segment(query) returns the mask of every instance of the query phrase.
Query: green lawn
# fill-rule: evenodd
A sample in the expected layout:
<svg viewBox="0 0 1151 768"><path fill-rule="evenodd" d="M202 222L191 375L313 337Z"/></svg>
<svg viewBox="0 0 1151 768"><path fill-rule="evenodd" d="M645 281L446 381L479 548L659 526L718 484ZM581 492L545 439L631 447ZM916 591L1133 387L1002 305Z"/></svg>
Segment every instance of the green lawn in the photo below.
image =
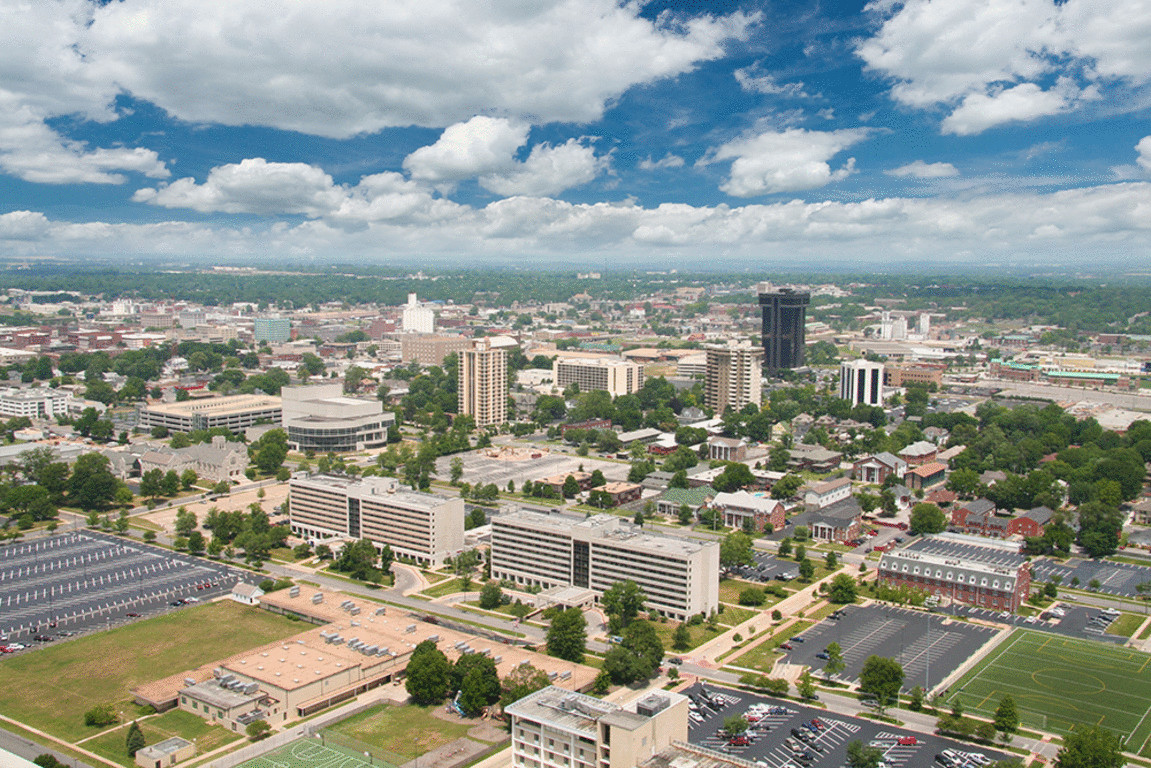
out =
<svg viewBox="0 0 1151 768"><path fill-rule="evenodd" d="M1015 700L1024 726L1065 735L1078 726L1099 725L1129 739L1128 750L1139 753L1151 734L1151 724L1147 704L1151 696L1151 656L1125 648L1099 642L1067 638L1017 628L1011 637L952 687L955 692L948 700L960 699L967 711L988 717L992 716L1003 695L1011 694Z"/></svg>
<svg viewBox="0 0 1151 768"><path fill-rule="evenodd" d="M83 724L83 712L98 704L117 703L125 712L131 710L129 690L135 686L200 666L253 647L304 631L305 625L269 612L228 601L222 601L184 609L165 615L0 660L0 713L73 742L97 732Z"/></svg>
<svg viewBox="0 0 1151 768"><path fill-rule="evenodd" d="M461 584L459 578L450 578L433 585L419 593L432 598L440 597L460 592ZM482 582L473 579L469 591L478 592L483 586Z"/></svg>
<svg viewBox="0 0 1151 768"><path fill-rule="evenodd" d="M720 602L727 603L731 605L739 605L739 593L748 588L761 588L774 584L782 586L782 582L771 582L765 585L755 583L738 579L724 579L719 582L719 596ZM765 593L767 600L762 607L769 607L783 599L770 593Z"/></svg>
<svg viewBox="0 0 1151 768"><path fill-rule="evenodd" d="M1114 622L1107 628L1107 633L1125 637L1131 637L1134 632L1142 625L1146 617L1140 614L1128 613L1125 612Z"/></svg>
<svg viewBox="0 0 1151 768"><path fill-rule="evenodd" d="M777 650L779 645L791 637L804 631L814 625L813 622L802 620L795 622L787 628L783 630L738 656L728 658L725 663L743 668L759 670L765 674L769 673L776 660L780 654Z"/></svg>
<svg viewBox="0 0 1151 768"><path fill-rule="evenodd" d="M719 622L730 627L734 627L748 620L761 615L761 610L753 609L731 605L723 605L723 612L718 615Z"/></svg>
<svg viewBox="0 0 1151 768"><path fill-rule="evenodd" d="M434 749L462 737L480 721L465 723L453 723L432 716L432 707L378 705L341 722L330 729L402 758L402 762L413 759Z"/></svg>
<svg viewBox="0 0 1151 768"><path fill-rule="evenodd" d="M242 734L232 732L224 728L211 725L195 714L177 709L139 722L147 744L155 744L173 736L178 736L190 741L195 740L198 753L202 754L242 738ZM84 747L102 756L128 767L135 766L134 760L128 757L126 749L126 738L128 726L124 726L84 743Z"/></svg>
<svg viewBox="0 0 1151 768"><path fill-rule="evenodd" d="M707 623L687 627L691 638L688 649L672 649L673 639L678 623L671 621L654 623L655 630L667 653L673 654L693 649L725 632L729 628L717 625L713 630Z"/></svg>

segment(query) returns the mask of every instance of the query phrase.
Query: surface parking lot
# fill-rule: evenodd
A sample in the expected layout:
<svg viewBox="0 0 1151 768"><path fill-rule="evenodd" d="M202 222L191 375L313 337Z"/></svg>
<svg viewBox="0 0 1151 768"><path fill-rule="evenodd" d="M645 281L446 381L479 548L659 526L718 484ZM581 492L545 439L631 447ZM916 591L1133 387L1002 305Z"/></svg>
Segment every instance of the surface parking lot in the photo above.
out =
<svg viewBox="0 0 1151 768"><path fill-rule="evenodd" d="M953 672L996 634L998 630L951 620L944 616L888 606L873 605L865 607L847 606L839 620L828 619L803 633L801 643L792 638L793 650L788 652L787 663L810 665L813 674L818 676L825 662L817 656L833 641L841 646L845 669L837 678L845 682L856 682L867 656L874 655L896 659L905 670L904 690L908 691L917 685L927 689Z"/></svg>
<svg viewBox="0 0 1151 768"><path fill-rule="evenodd" d="M927 768L944 749L963 754L960 766L974 767L1005 757L994 751L962 744L933 735L915 733L873 721L828 713L824 710L738 691L698 683L684 692L692 698L689 726L689 742L737 757L761 768L839 768L847 764L846 749L848 744L857 740L882 750L884 763L890 768ZM763 715L752 714L747 744L735 743L721 731L725 718L742 714L747 715L750 709ZM823 727L808 726L816 719Z"/></svg>
<svg viewBox="0 0 1151 768"><path fill-rule="evenodd" d="M785 560L760 551L753 551L754 563L750 566L741 566L731 569L731 575L745 580L763 583L779 578L783 574L791 574L791 578L798 578L798 563L792 560Z"/></svg>
<svg viewBox="0 0 1151 768"><path fill-rule="evenodd" d="M516 488L522 487L525 481L534 481L552 476L576 472L581 466L589 473L599 468L608 481L625 481L631 466L627 463L606 461L551 450L534 459L508 460L489 457L482 451L473 451L442 457L436 461L436 475L446 479L450 474L450 462L458 456L464 463L464 478L473 485L495 483L501 490L505 489L509 480L514 481ZM517 450L528 452L527 446L515 445Z"/></svg>
<svg viewBox="0 0 1151 768"><path fill-rule="evenodd" d="M1101 583L1096 592L1120 596L1133 597L1138 595L1136 586L1145 582L1151 582L1151 567L1115 562L1073 559L1063 563L1047 560L1036 561L1033 565L1033 580L1047 582L1057 574L1061 579L1060 584L1064 587L1071 587L1073 579L1078 579L1077 588L1088 589L1093 579Z"/></svg>
<svg viewBox="0 0 1151 768"><path fill-rule="evenodd" d="M179 599L207 600L230 591L242 573L223 564L218 564L98 532L83 531L13 544L0 548L0 631L16 641L43 634L54 636L107 626L111 621L168 609L169 603Z"/></svg>
<svg viewBox="0 0 1151 768"><path fill-rule="evenodd" d="M1102 615L1100 608L1075 606L1063 604L1064 617L1052 616L1048 610L1041 615L1048 618L1033 617L1027 618L1014 614L1004 617L1002 613L975 607L958 605L948 609L956 614L983 620L1057 634L1071 637L1123 644L1128 638L1122 636L1105 634L1105 628L1113 622L1109 618L1094 624L1092 620Z"/></svg>

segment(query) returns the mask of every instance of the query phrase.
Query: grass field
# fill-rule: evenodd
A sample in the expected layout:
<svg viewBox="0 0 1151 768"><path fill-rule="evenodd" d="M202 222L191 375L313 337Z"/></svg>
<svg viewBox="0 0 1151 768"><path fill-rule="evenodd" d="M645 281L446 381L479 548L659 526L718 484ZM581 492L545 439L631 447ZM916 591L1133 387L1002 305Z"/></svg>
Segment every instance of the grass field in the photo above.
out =
<svg viewBox="0 0 1151 768"><path fill-rule="evenodd" d="M1100 725L1127 739L1129 751L1139 752L1151 734L1151 724L1147 704L1151 697L1151 655L1112 645L1017 629L1011 637L954 685L948 702L958 698L968 712L991 717L1003 696L1008 693L1015 699L1023 725L1065 735L1078 726Z"/></svg>
<svg viewBox="0 0 1151 768"><path fill-rule="evenodd" d="M459 723L451 722L432 716L432 707L380 705L369 709L343 721L328 729L381 749L406 761L465 736L476 723Z"/></svg>
<svg viewBox="0 0 1151 768"><path fill-rule="evenodd" d="M301 632L307 626L269 612L226 601L182 609L153 619L131 623L114 629L0 660L0 713L73 742L97 732L83 724L83 712L98 704L113 703L129 717L135 716L138 708L131 704L129 690L138 685L202 665L247 649Z"/></svg>
<svg viewBox="0 0 1151 768"><path fill-rule="evenodd" d="M158 716L138 721L148 744L155 744L173 736L179 736L188 740L195 740L199 753L205 753L242 738L241 734L234 733L222 727L210 725L202 718L190 712L175 709ZM127 756L126 739L128 725L124 726L84 743L85 748L127 767L135 766L134 759Z"/></svg>

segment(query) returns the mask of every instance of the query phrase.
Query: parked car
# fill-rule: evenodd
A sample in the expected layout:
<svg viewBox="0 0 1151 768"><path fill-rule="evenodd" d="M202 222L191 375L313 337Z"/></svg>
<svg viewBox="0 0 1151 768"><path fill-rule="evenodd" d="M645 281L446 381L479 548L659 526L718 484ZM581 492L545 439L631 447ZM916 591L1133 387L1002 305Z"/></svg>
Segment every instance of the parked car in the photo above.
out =
<svg viewBox="0 0 1151 768"><path fill-rule="evenodd" d="M915 746L918 742L916 737L908 735L909 736L903 736L898 739L898 745L903 746Z"/></svg>
<svg viewBox="0 0 1151 768"><path fill-rule="evenodd" d="M791 637L791 641L801 643L805 642L805 640L802 636L798 635Z"/></svg>
<svg viewBox="0 0 1151 768"><path fill-rule="evenodd" d="M793 650L793 645L789 642L785 642L780 644L779 648L786 650Z"/></svg>
<svg viewBox="0 0 1151 768"><path fill-rule="evenodd" d="M815 654L816 659L829 660L830 658L829 654L825 651L821 651Z"/></svg>
<svg viewBox="0 0 1151 768"><path fill-rule="evenodd" d="M38 634L33 637L34 640L38 642L50 642L55 639L50 635Z"/></svg>
<svg viewBox="0 0 1151 768"><path fill-rule="evenodd" d="M739 735L731 738L728 743L732 746L748 746L750 742L747 736Z"/></svg>
<svg viewBox="0 0 1151 768"><path fill-rule="evenodd" d="M672 657L666 660L668 664L677 665L681 665L683 662L682 658L676 657Z"/></svg>

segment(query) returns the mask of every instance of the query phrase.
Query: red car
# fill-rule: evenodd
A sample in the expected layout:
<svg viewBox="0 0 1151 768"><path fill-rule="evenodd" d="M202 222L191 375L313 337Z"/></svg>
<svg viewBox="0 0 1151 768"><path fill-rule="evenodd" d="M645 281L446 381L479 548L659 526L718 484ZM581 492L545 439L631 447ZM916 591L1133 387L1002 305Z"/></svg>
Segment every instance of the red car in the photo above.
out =
<svg viewBox="0 0 1151 768"><path fill-rule="evenodd" d="M749 739L745 736L740 735L733 737L729 740L729 745L734 746L748 746L750 743Z"/></svg>
<svg viewBox="0 0 1151 768"><path fill-rule="evenodd" d="M793 648L792 644L788 642L783 642L785 643L780 644L779 648L786 650L792 650Z"/></svg>
<svg viewBox="0 0 1151 768"><path fill-rule="evenodd" d="M903 746L914 746L918 744L916 737L912 736L903 736L898 739L898 745Z"/></svg>

